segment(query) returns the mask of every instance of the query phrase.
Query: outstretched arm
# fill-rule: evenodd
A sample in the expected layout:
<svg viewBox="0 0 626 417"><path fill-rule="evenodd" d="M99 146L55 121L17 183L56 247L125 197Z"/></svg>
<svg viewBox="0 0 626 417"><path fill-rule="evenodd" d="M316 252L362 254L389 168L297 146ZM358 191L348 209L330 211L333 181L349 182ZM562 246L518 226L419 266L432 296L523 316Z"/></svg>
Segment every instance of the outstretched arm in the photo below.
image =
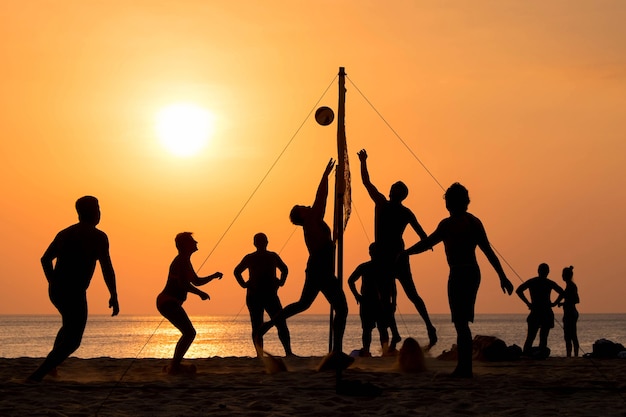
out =
<svg viewBox="0 0 626 417"><path fill-rule="evenodd" d="M378 191L378 190L371 182L368 170L367 163L367 159L368 155L365 149L363 149L357 153L361 164L361 175L362 181L372 200L377 201L386 199L384 195Z"/></svg>
<svg viewBox="0 0 626 417"><path fill-rule="evenodd" d="M409 219L409 223L414 230L417 234L422 240L426 239L428 235L426 233L422 227L413 213L411 211L411 218Z"/></svg>
<svg viewBox="0 0 626 417"><path fill-rule="evenodd" d="M223 275L220 271L205 277L199 277L196 275L194 279L192 281L193 285L198 286L204 285L210 282L215 279L221 279Z"/></svg>
<svg viewBox="0 0 626 417"><path fill-rule="evenodd" d="M199 286L204 285L211 281L215 279L221 279L223 275L220 271L213 274L209 275L205 277L199 277L193 268L189 259L187 259L182 273L183 282L189 283L191 287Z"/></svg>
<svg viewBox="0 0 626 417"><path fill-rule="evenodd" d="M188 287L188 292L198 295L202 300L206 300L211 298L210 297L209 294L201 290L190 283Z"/></svg>
<svg viewBox="0 0 626 417"><path fill-rule="evenodd" d="M443 241L443 233L441 229L441 224L432 234L428 236L424 233L424 237L420 236L422 240L403 251L403 254L407 256L424 252L428 250L432 250L433 246Z"/></svg>
<svg viewBox="0 0 626 417"><path fill-rule="evenodd" d="M312 210L319 216L320 214L323 219L324 215L327 201L328 191L328 177L332 171L332 170L336 162L331 158L328 163L323 174L319 185L316 193L316 197L312 207Z"/></svg>

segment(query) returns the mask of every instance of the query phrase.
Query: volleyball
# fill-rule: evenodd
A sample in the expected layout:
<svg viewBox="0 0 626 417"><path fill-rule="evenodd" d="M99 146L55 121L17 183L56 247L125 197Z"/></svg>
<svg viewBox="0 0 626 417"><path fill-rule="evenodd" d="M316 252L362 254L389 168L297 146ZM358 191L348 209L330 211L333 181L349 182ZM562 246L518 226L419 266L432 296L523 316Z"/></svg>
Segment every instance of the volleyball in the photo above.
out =
<svg viewBox="0 0 626 417"><path fill-rule="evenodd" d="M326 126L332 123L334 119L334 113L332 109L328 107L324 106L319 108L318 108L315 113L315 118L318 123L323 126Z"/></svg>

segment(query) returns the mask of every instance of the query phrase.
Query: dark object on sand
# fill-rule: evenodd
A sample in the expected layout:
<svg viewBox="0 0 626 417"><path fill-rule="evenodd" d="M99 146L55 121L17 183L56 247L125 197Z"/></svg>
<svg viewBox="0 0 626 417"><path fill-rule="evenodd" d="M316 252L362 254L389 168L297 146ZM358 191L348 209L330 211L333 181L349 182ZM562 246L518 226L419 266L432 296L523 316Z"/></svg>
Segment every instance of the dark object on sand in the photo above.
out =
<svg viewBox="0 0 626 417"><path fill-rule="evenodd" d="M476 360L492 362L518 360L521 356L522 350L519 346L515 345L508 346L504 341L494 336L490 336L476 335L472 341L473 355L473 359ZM442 360L456 360L458 355L457 349L457 345L452 345L451 349L444 351L436 358Z"/></svg>
<svg viewBox="0 0 626 417"><path fill-rule="evenodd" d="M594 358L617 358L619 353L626 350L626 349L622 344L615 342L603 338L595 341L592 347L592 355L584 355L586 356L590 356Z"/></svg>
<svg viewBox="0 0 626 417"><path fill-rule="evenodd" d="M532 359L536 359L540 360L547 359L550 355L551 351L550 348L546 347L545 348L538 346L536 346L531 348L529 352L525 355Z"/></svg>

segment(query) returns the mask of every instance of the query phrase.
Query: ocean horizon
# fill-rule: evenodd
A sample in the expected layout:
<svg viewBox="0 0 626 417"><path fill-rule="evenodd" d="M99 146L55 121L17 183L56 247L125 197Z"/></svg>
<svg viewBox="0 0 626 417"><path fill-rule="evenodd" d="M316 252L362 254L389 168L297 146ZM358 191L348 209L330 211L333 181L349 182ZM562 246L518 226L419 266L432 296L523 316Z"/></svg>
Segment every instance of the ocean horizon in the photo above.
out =
<svg viewBox="0 0 626 417"><path fill-rule="evenodd" d="M170 358L180 334L168 321L157 315L135 315L111 317L107 315L93 315L89 318L81 346L72 356L80 358ZM255 357L248 313L236 315L191 316L197 332L196 338L185 358L230 357ZM0 357L7 358L32 357L45 357L51 348L61 323L59 315L0 315ZM323 356L328 352L329 326L329 316L321 314L303 314L288 319L293 351L298 356ZM578 332L581 350L580 354L590 353L594 342L602 338L626 344L626 313L613 314L581 314L578 325ZM526 335L526 314L478 314L471 327L473 335L497 336L509 345L523 346ZM434 314L430 317L437 329L439 340L430 353L435 357L456 343L456 334L448 314ZM423 345L428 341L424 324L417 314L396 316L398 328L403 338L412 337ZM343 350L347 353L360 348L362 332L359 315L349 315L343 343ZM550 333L549 344L552 356L566 356L560 317L557 312L555 326ZM265 335L265 350L281 357L284 353L274 328ZM374 356L380 355L380 345L377 330L373 330L371 351Z"/></svg>

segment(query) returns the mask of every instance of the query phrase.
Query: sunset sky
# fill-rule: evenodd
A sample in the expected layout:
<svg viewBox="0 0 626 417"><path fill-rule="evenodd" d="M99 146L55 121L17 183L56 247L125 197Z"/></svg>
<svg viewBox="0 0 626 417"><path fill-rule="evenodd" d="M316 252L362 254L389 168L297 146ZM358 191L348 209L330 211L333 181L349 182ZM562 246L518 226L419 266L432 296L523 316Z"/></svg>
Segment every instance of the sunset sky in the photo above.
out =
<svg viewBox="0 0 626 417"><path fill-rule="evenodd" d="M253 249L252 235L263 230L291 270L286 285L279 292L284 305L300 297L307 255L301 231L290 223L287 215L294 204L310 205L325 165L336 152L336 123L320 127L309 113L321 104L337 109L336 75L342 65L347 71L346 128L352 173L353 213L345 234L345 278L368 257L367 248L373 237L373 205L360 181L357 150L368 149L371 180L386 195L392 182L403 180L411 190L406 202L428 233L447 215L442 197L445 187L458 180L470 190L470 212L481 218L514 286L536 275L538 264L549 263L552 279L561 284L561 268L574 264L574 279L579 287L581 313L624 312L626 212L626 1L392 1L367 0L169 1L21 1L0 2L0 99L2 199L0 210L0 314L54 314L39 259L58 231L78 221L73 202L84 194L99 198L103 217L99 227L109 235L122 314L156 314L155 298L165 284L169 265L176 254L173 237L184 230L193 232L200 249L191 259L202 277L220 270L225 277L202 288L212 296L208 302L191 295L185 305L190 314L245 314L244 293L232 275L233 267ZM194 155L181 157L166 149L156 136L157 113L173 103L189 103L213 113L214 127L208 144ZM411 259L415 282L431 313L448 313L446 285L448 271L442 246ZM479 253L483 276L476 309L478 313L524 313L527 307L515 296L503 296L495 273ZM108 295L98 267L89 292L90 313L107 314ZM326 313L329 305L321 295L309 312ZM416 313L402 292L398 310L404 314ZM345 285L351 314L359 310ZM418 237L407 231L405 241L411 245ZM325 220L332 225L332 197Z"/></svg>

